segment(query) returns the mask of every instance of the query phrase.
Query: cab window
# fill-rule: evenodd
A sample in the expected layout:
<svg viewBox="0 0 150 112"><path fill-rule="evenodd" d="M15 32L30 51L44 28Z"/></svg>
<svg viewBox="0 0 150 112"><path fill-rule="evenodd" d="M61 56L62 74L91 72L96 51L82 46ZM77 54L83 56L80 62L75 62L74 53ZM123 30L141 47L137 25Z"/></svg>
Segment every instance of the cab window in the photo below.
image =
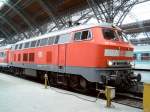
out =
<svg viewBox="0 0 150 112"><path fill-rule="evenodd" d="M41 40L40 45L41 46L47 45L48 43L48 38L45 38Z"/></svg>
<svg viewBox="0 0 150 112"><path fill-rule="evenodd" d="M58 41L58 44L66 43L70 42L71 39L70 34L63 34L65 35L60 35L60 37Z"/></svg>
<svg viewBox="0 0 150 112"><path fill-rule="evenodd" d="M105 39L110 40L114 40L116 38L115 31L114 31L111 29L103 29L103 34Z"/></svg>
<svg viewBox="0 0 150 112"><path fill-rule="evenodd" d="M31 47L35 47L36 45L36 41L32 41L31 43Z"/></svg>
<svg viewBox="0 0 150 112"><path fill-rule="evenodd" d="M89 35L89 31L83 31L81 36L81 40L84 40L89 38L90 36Z"/></svg>

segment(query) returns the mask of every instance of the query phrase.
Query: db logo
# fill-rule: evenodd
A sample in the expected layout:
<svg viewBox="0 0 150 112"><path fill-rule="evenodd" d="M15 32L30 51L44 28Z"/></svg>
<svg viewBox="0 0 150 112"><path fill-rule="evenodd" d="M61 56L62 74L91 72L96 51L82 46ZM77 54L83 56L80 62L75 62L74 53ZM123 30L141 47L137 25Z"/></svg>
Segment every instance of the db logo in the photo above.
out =
<svg viewBox="0 0 150 112"><path fill-rule="evenodd" d="M43 57L43 52L41 51L38 52L38 57L41 58Z"/></svg>
<svg viewBox="0 0 150 112"><path fill-rule="evenodd" d="M125 56L125 51L120 51L120 56Z"/></svg>

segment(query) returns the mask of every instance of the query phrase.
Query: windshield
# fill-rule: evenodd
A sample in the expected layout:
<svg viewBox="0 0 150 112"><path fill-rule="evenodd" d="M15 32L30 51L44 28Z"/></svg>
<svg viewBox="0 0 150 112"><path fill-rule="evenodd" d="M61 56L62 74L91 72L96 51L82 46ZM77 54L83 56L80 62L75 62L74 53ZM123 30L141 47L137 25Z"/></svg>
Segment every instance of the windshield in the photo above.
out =
<svg viewBox="0 0 150 112"><path fill-rule="evenodd" d="M120 41L128 42L127 35L124 33L120 31L112 29L105 29L107 28L103 29L103 34L105 39L108 40L113 40L117 41L122 40Z"/></svg>
<svg viewBox="0 0 150 112"><path fill-rule="evenodd" d="M112 29L103 29L103 34L105 39L110 40L116 40L117 36L114 30Z"/></svg>

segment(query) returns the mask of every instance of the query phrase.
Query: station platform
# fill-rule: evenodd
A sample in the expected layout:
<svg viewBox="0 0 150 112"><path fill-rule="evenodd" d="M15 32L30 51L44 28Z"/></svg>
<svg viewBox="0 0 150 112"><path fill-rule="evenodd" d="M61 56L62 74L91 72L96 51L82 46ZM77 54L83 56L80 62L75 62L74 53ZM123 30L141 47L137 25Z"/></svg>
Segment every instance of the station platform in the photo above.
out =
<svg viewBox="0 0 150 112"><path fill-rule="evenodd" d="M21 78L15 77L1 73L0 74L0 112L142 112L143 110L126 106L124 105L119 104L112 102L113 107L111 108L105 108L106 102L107 101L99 99L95 102L91 102L81 99L82 98L90 100L95 100L95 98L67 91L55 88L50 88L46 89L45 90L44 85L34 82L26 80ZM69 93L67 94L61 94L63 93ZM81 98L79 98L75 96L79 96ZM67 95L69 94L74 94L72 95Z"/></svg>

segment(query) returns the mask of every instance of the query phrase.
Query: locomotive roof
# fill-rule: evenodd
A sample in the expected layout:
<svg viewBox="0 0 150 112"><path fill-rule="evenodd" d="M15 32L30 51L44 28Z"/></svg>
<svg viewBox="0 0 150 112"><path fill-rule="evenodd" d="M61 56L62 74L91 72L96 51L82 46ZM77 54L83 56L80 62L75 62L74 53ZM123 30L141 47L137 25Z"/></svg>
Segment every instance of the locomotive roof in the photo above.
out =
<svg viewBox="0 0 150 112"><path fill-rule="evenodd" d="M17 44L18 44L31 41L40 39L49 37L53 37L54 36L63 34L72 32L80 30L89 29L87 28L98 27L96 26L101 27L113 28L112 27L113 25L108 23L104 23L102 24L98 23L96 24L89 24L76 26L61 30L54 31L40 36L34 37L30 39L23 40L16 43Z"/></svg>

